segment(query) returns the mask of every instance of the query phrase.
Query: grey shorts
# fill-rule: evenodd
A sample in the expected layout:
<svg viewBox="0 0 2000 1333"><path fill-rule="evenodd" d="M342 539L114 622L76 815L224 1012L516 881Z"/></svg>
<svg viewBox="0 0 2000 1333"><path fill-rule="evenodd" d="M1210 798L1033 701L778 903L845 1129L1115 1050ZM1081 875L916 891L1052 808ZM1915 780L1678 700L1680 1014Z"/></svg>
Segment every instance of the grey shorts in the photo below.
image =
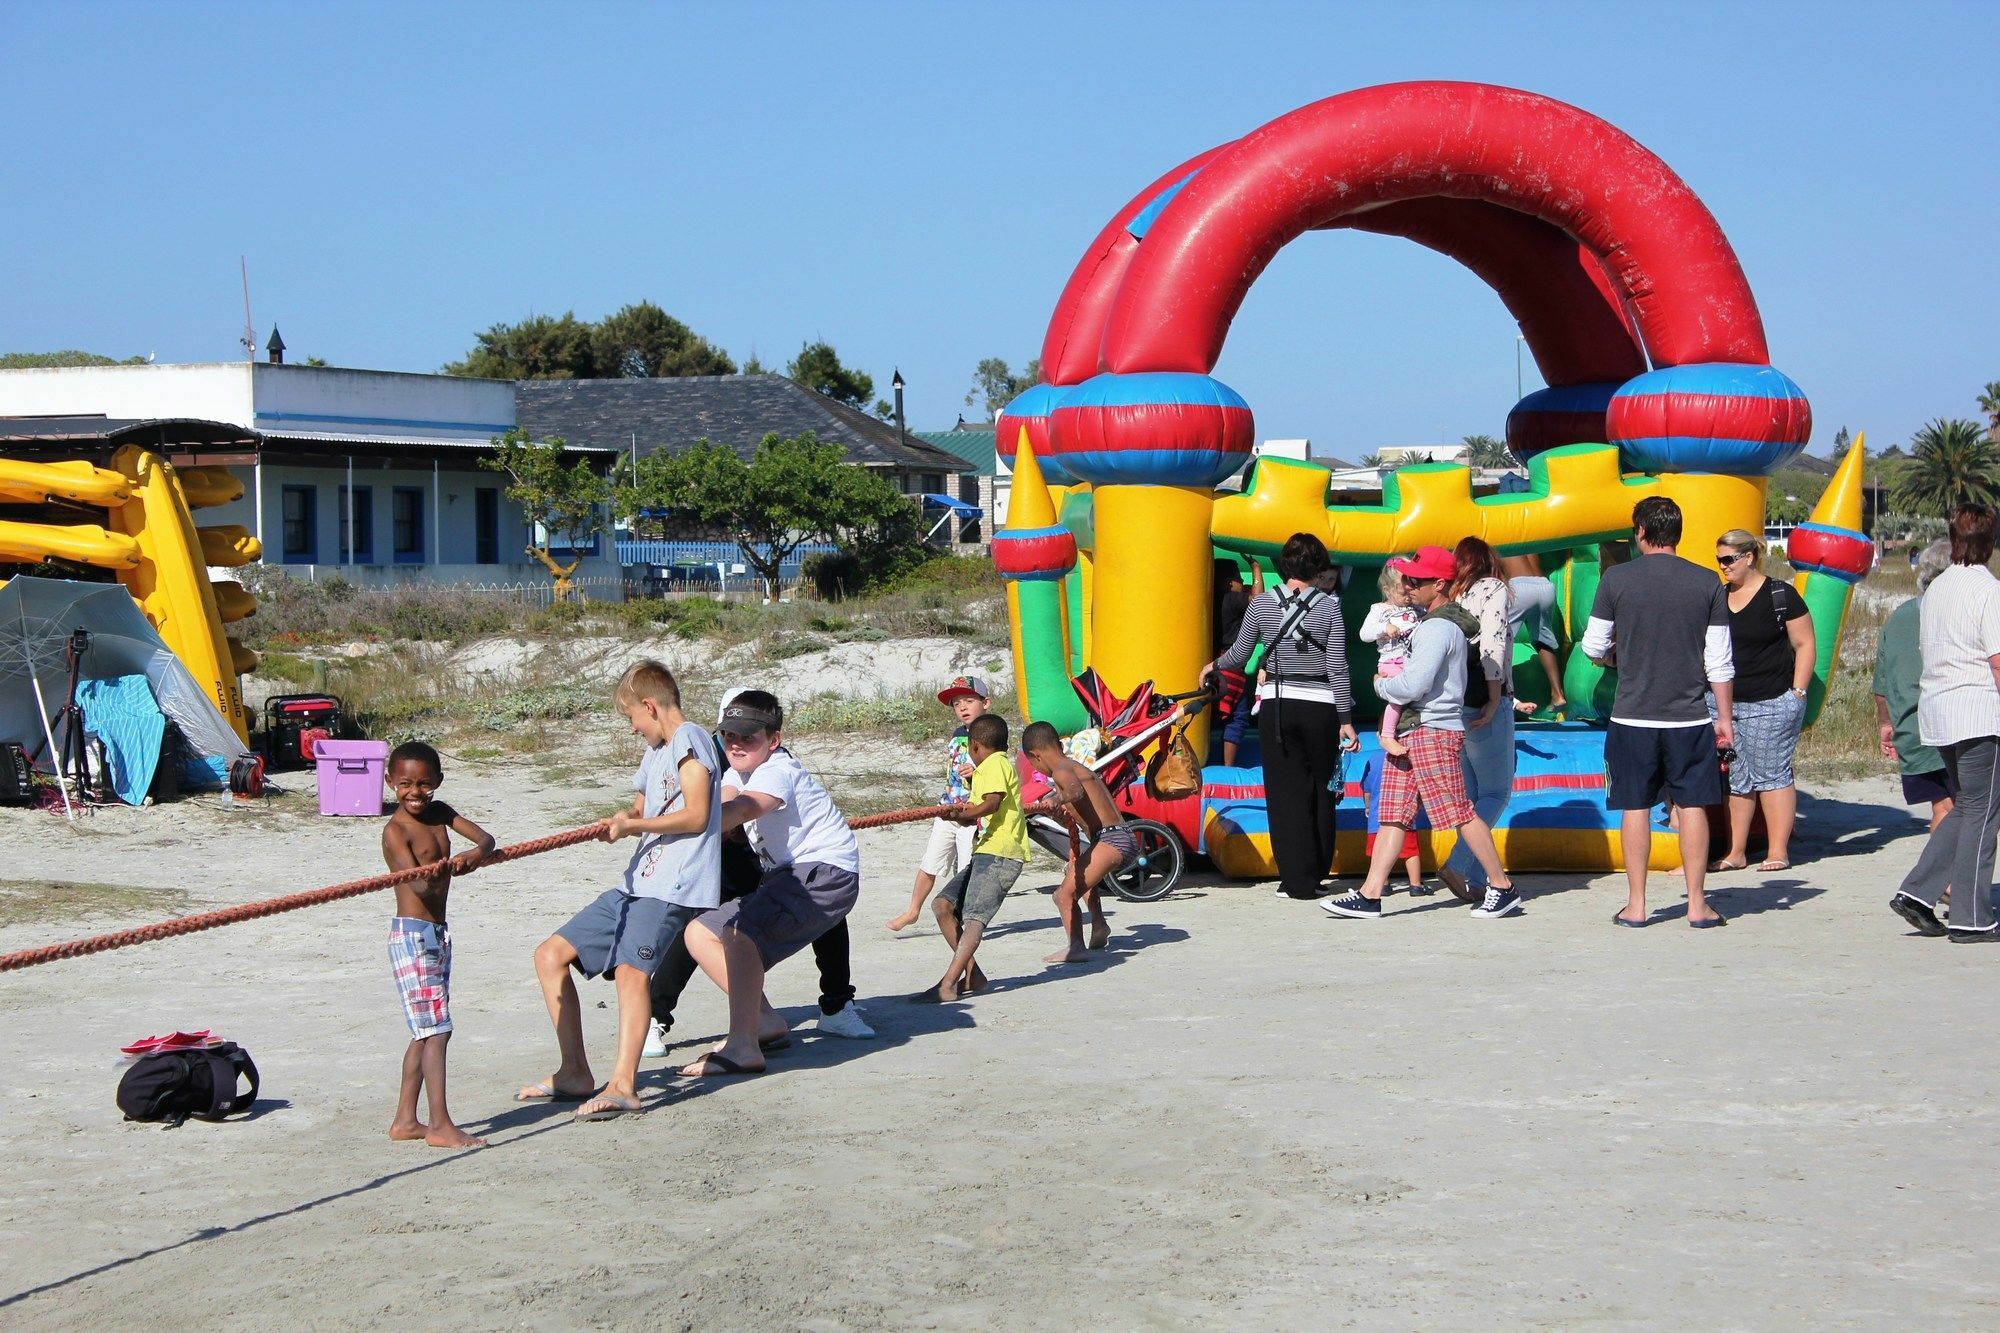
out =
<svg viewBox="0 0 2000 1333"><path fill-rule="evenodd" d="M1513 597L1512 621L1527 629L1530 641L1540 648L1555 650L1560 646L1554 629L1556 596L1553 583L1545 576L1521 575L1507 581Z"/></svg>
<svg viewBox="0 0 2000 1333"><path fill-rule="evenodd" d="M707 910L629 894L620 889L606 891L555 932L574 947L579 955L573 966L586 977L608 976L619 966L632 966L650 977L688 924Z"/></svg>
<svg viewBox="0 0 2000 1333"><path fill-rule="evenodd" d="M732 927L754 943L766 970L806 947L847 916L857 900L860 883L858 873L827 864L806 862L766 872L755 893L704 913L699 920L719 938L725 930Z"/></svg>
<svg viewBox="0 0 2000 1333"><path fill-rule="evenodd" d="M1098 838L1080 850L1080 858L1086 861L1099 845L1114 848L1119 854L1120 859L1117 868L1122 868L1137 859L1139 852L1136 836L1125 823L1103 827Z"/></svg>
<svg viewBox="0 0 2000 1333"><path fill-rule="evenodd" d="M1771 700L1733 703L1734 743L1738 758L1729 768L1729 788L1733 795L1745 796L1762 791L1778 790L1795 785L1793 763L1804 720L1805 701L1789 691ZM1713 716L1714 696L1709 696L1709 706Z"/></svg>
<svg viewBox="0 0 2000 1333"><path fill-rule="evenodd" d="M984 926L989 924L1025 867L1025 862L1011 857L1003 857L975 852L966 868L958 873L939 894L939 900L949 903L962 921L975 921Z"/></svg>

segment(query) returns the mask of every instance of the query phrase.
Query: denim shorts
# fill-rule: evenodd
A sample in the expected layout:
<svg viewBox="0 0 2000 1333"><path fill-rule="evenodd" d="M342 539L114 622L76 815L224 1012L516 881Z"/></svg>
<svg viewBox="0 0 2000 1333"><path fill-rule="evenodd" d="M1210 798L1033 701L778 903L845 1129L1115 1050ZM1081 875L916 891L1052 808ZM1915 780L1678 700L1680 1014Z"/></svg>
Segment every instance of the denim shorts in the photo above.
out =
<svg viewBox="0 0 2000 1333"><path fill-rule="evenodd" d="M984 926L989 924L1025 867L1024 860L975 852L967 867L959 872L939 894L939 899L950 904L962 921L975 921Z"/></svg>
<svg viewBox="0 0 2000 1333"><path fill-rule="evenodd" d="M669 949L688 924L706 910L657 899L631 895L619 888L605 892L555 932L577 951L578 957L573 966L586 977L609 976L620 966L632 966L650 978Z"/></svg>

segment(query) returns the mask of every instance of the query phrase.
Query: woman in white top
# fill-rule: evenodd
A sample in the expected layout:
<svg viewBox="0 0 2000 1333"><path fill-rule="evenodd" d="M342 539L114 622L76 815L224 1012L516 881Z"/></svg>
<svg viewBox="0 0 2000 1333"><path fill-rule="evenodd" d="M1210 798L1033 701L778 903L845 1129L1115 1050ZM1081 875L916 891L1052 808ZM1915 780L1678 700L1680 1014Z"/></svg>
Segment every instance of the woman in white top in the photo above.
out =
<svg viewBox="0 0 2000 1333"><path fill-rule="evenodd" d="M1499 562L1490 544L1470 535L1459 542L1453 552L1457 571L1449 590L1450 598L1479 620L1478 666L1488 682L1489 697L1485 708L1465 711L1466 734L1461 761L1468 795L1480 819L1491 828L1508 804L1515 773L1515 715L1512 703L1512 628L1510 587L1499 578ZM1462 839L1438 871L1449 891L1467 902L1481 899L1486 877Z"/></svg>
<svg viewBox="0 0 2000 1333"><path fill-rule="evenodd" d="M1918 717L1922 742L1937 747L1960 790L1956 804L1935 830L1891 903L1892 909L1924 936L1948 935L1955 943L1995 941L1995 915L1991 900L1996 836L2000 836L2000 805L1996 805L1996 787L2000 787L2000 585L1986 565L1994 549L1996 514L1989 505L1961 504L1949 516L1952 567L1936 578L1922 597L1920 645L1923 662ZM1948 886L1958 886L1950 895L1949 928L1936 917L1937 903Z"/></svg>

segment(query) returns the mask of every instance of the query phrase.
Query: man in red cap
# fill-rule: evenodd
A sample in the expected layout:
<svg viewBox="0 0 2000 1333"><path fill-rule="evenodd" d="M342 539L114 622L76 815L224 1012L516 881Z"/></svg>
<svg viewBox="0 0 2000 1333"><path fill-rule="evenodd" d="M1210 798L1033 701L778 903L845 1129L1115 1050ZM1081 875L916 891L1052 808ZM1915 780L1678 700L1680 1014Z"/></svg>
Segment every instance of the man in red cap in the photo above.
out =
<svg viewBox="0 0 2000 1333"><path fill-rule="evenodd" d="M1365 880L1358 890L1320 903L1331 916L1379 920L1384 889L1400 857L1404 835L1421 805L1436 829L1455 828L1489 878L1490 891L1472 915L1492 920L1518 911L1522 901L1500 861L1490 828L1479 818L1467 795L1461 761L1464 742L1464 707L1469 638L1465 629L1447 613L1428 615L1414 630L1409 657L1400 676L1375 681L1380 697L1404 708L1398 729L1409 751L1403 755L1385 755L1380 791L1380 829ZM1414 606L1429 613L1443 606L1456 565L1451 551L1427 545L1413 555L1386 562L1401 574Z"/></svg>

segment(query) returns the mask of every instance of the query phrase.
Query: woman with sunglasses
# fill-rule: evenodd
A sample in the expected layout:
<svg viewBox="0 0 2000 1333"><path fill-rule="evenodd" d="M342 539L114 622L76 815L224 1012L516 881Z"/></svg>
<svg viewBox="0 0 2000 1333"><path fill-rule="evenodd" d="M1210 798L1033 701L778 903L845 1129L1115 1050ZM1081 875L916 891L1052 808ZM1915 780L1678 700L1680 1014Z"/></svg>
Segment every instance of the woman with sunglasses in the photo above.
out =
<svg viewBox="0 0 2000 1333"><path fill-rule="evenodd" d="M1735 528L1720 537L1715 558L1725 583L1736 675L1733 704L1736 758L1729 768L1729 851L1709 868L1713 872L1747 869L1751 823L1761 805L1767 837L1766 858L1754 868L1771 873L1790 869L1789 844L1796 820L1796 793L1793 762L1802 727L1816 656L1815 632L1803 598L1791 587L1760 572L1763 538Z"/></svg>

